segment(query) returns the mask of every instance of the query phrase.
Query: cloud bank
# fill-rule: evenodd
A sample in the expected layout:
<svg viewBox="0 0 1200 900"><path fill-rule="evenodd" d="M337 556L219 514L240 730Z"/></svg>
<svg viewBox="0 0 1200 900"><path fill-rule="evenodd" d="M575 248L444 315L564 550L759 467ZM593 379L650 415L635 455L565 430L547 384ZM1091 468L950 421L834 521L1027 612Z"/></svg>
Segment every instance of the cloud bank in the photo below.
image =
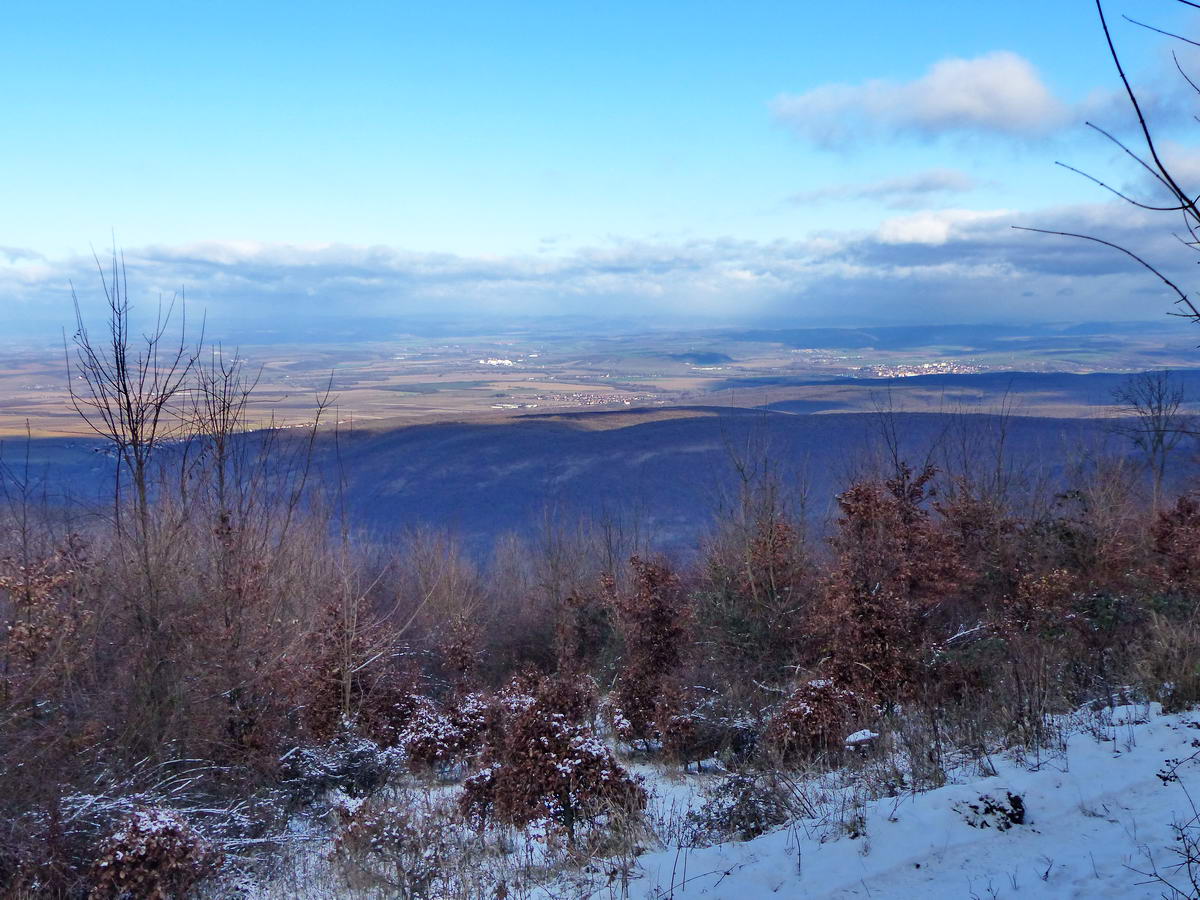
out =
<svg viewBox="0 0 1200 900"><path fill-rule="evenodd" d="M185 285L191 310L204 309L213 333L266 328L282 333L307 329L319 332L386 319L398 333L413 316L492 322L505 318L553 316L628 317L692 326L723 322L887 323L1154 318L1171 311L1170 297L1155 280L1123 255L1096 244L1016 231L1013 223L1094 234L1130 247L1186 281L1195 259L1154 219L1122 206L1095 205L1028 213L951 209L896 215L871 232L817 234L800 241L761 242L715 239L672 244L629 240L555 256L474 257L410 252L386 247L316 246L216 243L125 250L132 298L144 307ZM74 281L85 304L98 309L99 287L92 259L47 261L19 252L0 268L0 317L9 333L34 332L52 340L70 319L69 280Z"/></svg>

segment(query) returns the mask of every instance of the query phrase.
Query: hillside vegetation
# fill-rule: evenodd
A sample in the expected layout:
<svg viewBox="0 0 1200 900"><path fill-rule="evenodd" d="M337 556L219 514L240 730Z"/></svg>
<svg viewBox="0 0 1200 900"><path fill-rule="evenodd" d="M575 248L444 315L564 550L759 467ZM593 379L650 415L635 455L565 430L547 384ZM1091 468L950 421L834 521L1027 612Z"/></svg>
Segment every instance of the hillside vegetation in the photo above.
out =
<svg viewBox="0 0 1200 900"><path fill-rule="evenodd" d="M1033 755L1060 739L1055 717L1083 706L1155 701L1171 712L1200 700L1200 502L1185 493L1153 511L1138 470L1119 457L1064 468L1067 489L1040 490L995 452L955 471L893 457L840 490L827 538L808 538L798 495L761 457L740 462L740 489L708 529L701 554L686 563L645 554L642 537L605 523L547 527L540 538L501 540L487 558L471 558L451 534L424 529L380 545L339 526L337 485L318 491L310 481L312 441L301 432L226 443L220 431L196 429L146 469L147 493L128 490L87 513L44 506L30 474L7 470L0 594L5 622L0 673L0 880L12 896L178 896L274 883L311 852L346 896L522 896L568 877L577 892L617 889L654 841L692 847L754 836L806 815L778 786L872 760L858 798L916 793L943 784L954 768L1011 747ZM647 772L708 771L712 797L666 836L649 825Z"/></svg>

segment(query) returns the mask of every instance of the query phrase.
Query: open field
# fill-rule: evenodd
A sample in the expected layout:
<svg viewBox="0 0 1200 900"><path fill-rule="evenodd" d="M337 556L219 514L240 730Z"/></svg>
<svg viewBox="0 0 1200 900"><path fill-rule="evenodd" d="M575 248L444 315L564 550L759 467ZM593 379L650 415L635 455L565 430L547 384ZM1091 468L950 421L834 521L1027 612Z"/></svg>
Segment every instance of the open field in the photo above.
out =
<svg viewBox="0 0 1200 900"><path fill-rule="evenodd" d="M1164 325L1030 326L1026 331L993 327L922 329L647 332L586 337L528 333L461 337L404 337L374 342L277 344L241 347L237 351L260 376L252 416L255 425L296 425L310 421L319 397L329 390L338 422L356 427L383 427L454 420L497 421L546 412L633 407L647 409L694 405L756 407L813 413L871 411L884 404L914 412L991 411L1012 403L1021 415L1086 418L1105 414L1113 384L1104 381L1036 384L1006 380L1005 373L1076 374L1128 372L1163 366L1186 368L1196 364L1191 334L1174 321ZM77 435L84 431L68 400L66 363L61 347L0 348L0 434ZM992 374L990 379L960 379L975 374Z"/></svg>

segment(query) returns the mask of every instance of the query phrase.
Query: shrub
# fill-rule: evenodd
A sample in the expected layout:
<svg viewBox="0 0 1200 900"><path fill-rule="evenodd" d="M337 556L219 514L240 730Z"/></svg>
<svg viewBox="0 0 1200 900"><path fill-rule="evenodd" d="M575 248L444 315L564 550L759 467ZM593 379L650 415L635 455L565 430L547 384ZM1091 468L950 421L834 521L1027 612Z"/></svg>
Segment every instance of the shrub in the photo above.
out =
<svg viewBox="0 0 1200 900"><path fill-rule="evenodd" d="M936 470L929 465L917 474L906 464L900 464L894 477L885 481L865 481L854 485L836 498L842 514L832 541L837 557L827 588L825 604L816 624L828 637L830 655L828 670L838 684L852 686L890 705L910 696L930 655L930 609L956 592L966 576L955 537L932 521L927 504Z"/></svg>
<svg viewBox="0 0 1200 900"><path fill-rule="evenodd" d="M819 679L800 685L776 711L769 721L765 733L765 744L775 756L786 759L815 754L830 749L840 749L846 736L851 733L860 714L861 699L853 690L836 686L831 680Z"/></svg>
<svg viewBox="0 0 1200 900"><path fill-rule="evenodd" d="M1009 633L1017 632L1030 633L1045 637L1057 636L1068 623L1077 582L1070 572L1060 567L1046 571L1036 572L1025 571L1018 575L1015 591L1003 600L1000 612L999 623L1003 631Z"/></svg>
<svg viewBox="0 0 1200 900"><path fill-rule="evenodd" d="M403 753L395 749L383 748L371 740L350 734L342 734L326 744L294 748L281 758L280 773L282 784L290 792L292 805L301 806L313 803L332 791L339 791L351 797L364 797L380 789L405 759Z"/></svg>
<svg viewBox="0 0 1200 900"><path fill-rule="evenodd" d="M446 676L457 689L464 690L475 685L477 678L477 670L480 654L481 627L477 620L471 618L468 614L460 612L453 617L439 643L439 650Z"/></svg>
<svg viewBox="0 0 1200 900"><path fill-rule="evenodd" d="M107 840L93 866L91 898L146 898L150 900L166 900L184 895L201 880L215 871L220 857L208 841L179 814L164 809L142 808L132 813Z"/></svg>
<svg viewBox="0 0 1200 900"><path fill-rule="evenodd" d="M703 806L687 815L687 839L694 846L716 843L731 839L742 841L751 840L788 821L793 817L791 793L770 777L762 775L735 773L721 780L708 795Z"/></svg>
<svg viewBox="0 0 1200 900"><path fill-rule="evenodd" d="M1194 495L1180 496L1173 506L1160 512L1151 529L1154 552L1169 583L1179 589L1194 594L1200 587L1200 500Z"/></svg>
<svg viewBox="0 0 1200 900"><path fill-rule="evenodd" d="M597 714L598 704L595 682L583 673L560 673L555 676L536 678L528 674L513 680L509 687L512 708L526 709L532 703L544 711L561 715L570 723L588 727Z"/></svg>
<svg viewBox="0 0 1200 900"><path fill-rule="evenodd" d="M446 865L455 852L444 821L434 821L420 809L414 798L405 798L405 802L375 807L364 804L348 814L343 831L336 840L333 852L351 888L386 889L390 895L416 900L445 897Z"/></svg>
<svg viewBox="0 0 1200 900"><path fill-rule="evenodd" d="M0 658L4 663L0 673L0 704L23 701L39 708L44 717L47 701L56 702L55 694L70 671L75 640L92 617L78 592L76 565L81 565L82 548L77 537L73 535L66 545L47 558L24 564L11 557L0 561L0 609L7 626L0 633Z"/></svg>
<svg viewBox="0 0 1200 900"><path fill-rule="evenodd" d="M0 824L0 895L15 897L39 896L56 897L79 897L85 885L88 867L95 851L93 837L65 827L62 806L55 797L46 807L31 807L28 803L19 815L9 817Z"/></svg>
<svg viewBox="0 0 1200 900"><path fill-rule="evenodd" d="M625 648L625 652L614 693L614 726L619 736L627 740L655 738L659 734L658 724L669 711L669 705L663 702L671 698L676 674L683 660L683 649L690 617L686 594L677 575L663 562L651 562L634 557L630 560L633 571L633 590L626 592L617 591L611 579L607 583L609 598Z"/></svg>
<svg viewBox="0 0 1200 900"><path fill-rule="evenodd" d="M613 628L611 618L611 604L605 602L605 598L590 591L576 591L566 597L557 607L554 639L556 660L559 669L563 671L586 669L596 667L604 651L610 646Z"/></svg>
<svg viewBox="0 0 1200 900"><path fill-rule="evenodd" d="M1173 712L1186 709L1200 701L1200 615L1194 613L1181 621L1173 620L1159 614L1153 614L1135 650L1135 669L1143 684L1147 696L1160 698L1166 711Z"/></svg>
<svg viewBox="0 0 1200 900"><path fill-rule="evenodd" d="M404 751L410 767L415 770L428 769L448 765L470 749L474 735L470 729L482 730L484 713L476 709L476 702L467 706L464 715L457 718L442 711L433 700L413 693L403 705L402 724L398 724L396 742Z"/></svg>
<svg viewBox="0 0 1200 900"><path fill-rule="evenodd" d="M461 808L482 826L490 820L519 827L544 820L565 831L569 842L574 843L580 827L592 827L611 814L631 814L643 809L647 796L639 783L618 764L609 749L585 726L562 710L564 698L573 708L578 701L578 691L546 678L532 696L511 691L501 700L506 716L483 755L483 768L465 781L460 801Z"/></svg>
<svg viewBox="0 0 1200 900"><path fill-rule="evenodd" d="M793 663L806 638L803 626L815 581L799 529L772 510L762 512L750 523L726 526L708 546L700 585L695 594L698 640L705 652L707 668L715 668L725 679L779 682L788 665Z"/></svg>

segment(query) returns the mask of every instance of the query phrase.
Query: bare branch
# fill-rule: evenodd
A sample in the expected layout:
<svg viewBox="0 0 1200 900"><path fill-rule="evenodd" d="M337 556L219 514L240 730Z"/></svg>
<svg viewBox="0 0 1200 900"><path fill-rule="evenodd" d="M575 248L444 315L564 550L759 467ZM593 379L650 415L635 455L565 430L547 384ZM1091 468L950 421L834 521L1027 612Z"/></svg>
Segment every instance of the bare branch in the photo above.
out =
<svg viewBox="0 0 1200 900"><path fill-rule="evenodd" d="M107 311L105 341L91 338L76 290L70 287L77 328L72 339L74 353L66 346L70 403L88 427L112 445L117 469L114 491L115 512L120 522L121 471L128 476L134 487L139 524L144 528L147 511L147 477L151 460L162 441L177 434L182 418L173 406L197 362L199 346L191 347L187 340L185 306L182 294L158 305L153 326L136 341L131 339L132 309L129 298L127 272L123 258L114 246L108 271L93 252ZM166 339L179 304L179 338L168 345Z"/></svg>
<svg viewBox="0 0 1200 900"><path fill-rule="evenodd" d="M1112 142L1140 165L1169 191L1174 193L1169 182L1143 159L1131 150L1120 140L1108 131L1092 122L1088 121L1085 125L1095 130Z"/></svg>
<svg viewBox="0 0 1200 900"><path fill-rule="evenodd" d="M1187 73L1183 68L1176 53L1172 50L1172 58L1178 72L1195 92L1200 94L1200 88L1192 78ZM1197 116L1193 116L1194 119L1200 120Z"/></svg>
<svg viewBox="0 0 1200 900"><path fill-rule="evenodd" d="M1125 254L1137 262L1155 275L1177 295L1176 303L1184 305L1188 311L1187 315L1200 320L1200 312L1188 297L1177 285L1144 259L1126 248L1114 243L1094 236L1055 230L1035 228L1020 226L1012 226L1014 229L1052 235L1068 237L1095 242L1117 250Z"/></svg>
<svg viewBox="0 0 1200 900"><path fill-rule="evenodd" d="M1187 194L1178 185L1167 170L1158 154L1156 146L1141 105L1127 77L1111 35L1101 0L1095 1L1110 54L1131 104L1136 114L1143 137L1157 170L1176 196L1187 198Z"/></svg>
<svg viewBox="0 0 1200 900"><path fill-rule="evenodd" d="M1164 30L1134 19L1123 13L1122 18L1131 23L1162 35L1173 38L1194 46L1200 47L1200 42L1192 40L1175 33Z"/></svg>
<svg viewBox="0 0 1200 900"><path fill-rule="evenodd" d="M1183 205L1178 205L1166 207L1160 206L1153 206L1136 200L1089 174L1058 160L1055 164L1087 179L1110 192L1134 206L1153 211L1180 211L1187 208Z"/></svg>

